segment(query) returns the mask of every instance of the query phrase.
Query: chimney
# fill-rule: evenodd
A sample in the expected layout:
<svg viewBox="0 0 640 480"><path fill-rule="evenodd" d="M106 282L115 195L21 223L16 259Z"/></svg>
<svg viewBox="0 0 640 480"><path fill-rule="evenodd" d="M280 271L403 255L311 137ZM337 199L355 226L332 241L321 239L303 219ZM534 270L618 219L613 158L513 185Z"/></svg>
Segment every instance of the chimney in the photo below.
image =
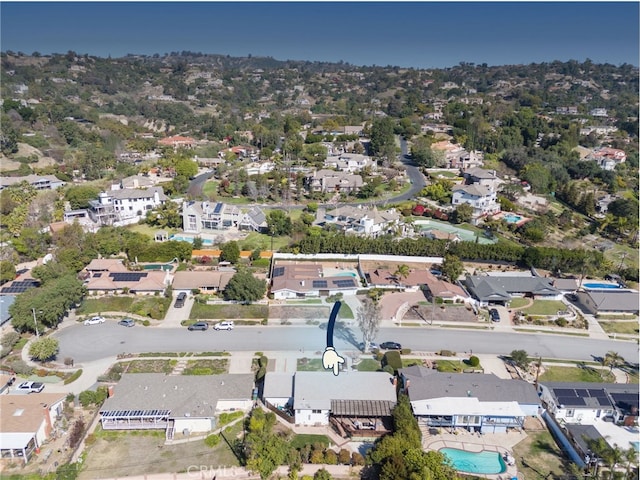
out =
<svg viewBox="0 0 640 480"><path fill-rule="evenodd" d="M53 429L53 426L51 420L49 409L49 405L47 404L42 404L43 408L43 413L45 421L45 437L48 438L51 433Z"/></svg>
<svg viewBox="0 0 640 480"><path fill-rule="evenodd" d="M108 387L108 398L110 398L114 396L114 386L112 385Z"/></svg>

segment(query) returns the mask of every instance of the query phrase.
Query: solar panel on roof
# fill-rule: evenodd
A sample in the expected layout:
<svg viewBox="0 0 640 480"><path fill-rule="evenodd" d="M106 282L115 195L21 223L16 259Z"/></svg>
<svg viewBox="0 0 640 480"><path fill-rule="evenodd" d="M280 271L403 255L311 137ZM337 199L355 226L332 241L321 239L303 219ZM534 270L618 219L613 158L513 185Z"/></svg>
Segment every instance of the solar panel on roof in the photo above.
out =
<svg viewBox="0 0 640 480"><path fill-rule="evenodd" d="M312 287L315 288L327 288L328 285L326 280L313 280L312 283Z"/></svg>
<svg viewBox="0 0 640 480"><path fill-rule="evenodd" d="M146 277L148 273L136 272L115 272L108 275L116 282L136 282L141 280L139 279Z"/></svg>
<svg viewBox="0 0 640 480"><path fill-rule="evenodd" d="M284 274L285 268L283 267L275 267L273 271L273 278L281 276L285 275Z"/></svg>
<svg viewBox="0 0 640 480"><path fill-rule="evenodd" d="M588 391L590 396L593 397L599 398L602 397L606 398L607 396L605 391L601 389L589 389Z"/></svg>
<svg viewBox="0 0 640 480"><path fill-rule="evenodd" d="M586 405L583 399L579 397L558 397L558 401L560 405L571 406L582 406Z"/></svg>
<svg viewBox="0 0 640 480"><path fill-rule="evenodd" d="M563 397L569 397L576 396L576 393L574 389L555 389L553 390L556 396L558 397L562 396Z"/></svg>
<svg viewBox="0 0 640 480"><path fill-rule="evenodd" d="M219 214L223 207L223 204L218 202L214 208L214 214Z"/></svg>
<svg viewBox="0 0 640 480"><path fill-rule="evenodd" d="M585 389L575 389L576 394L579 396L584 397L588 396L588 391Z"/></svg>
<svg viewBox="0 0 640 480"><path fill-rule="evenodd" d="M334 280L333 282L337 287L341 288L350 287L354 287L355 283L353 279L349 279L347 280Z"/></svg>
<svg viewBox="0 0 640 480"><path fill-rule="evenodd" d="M597 397L597 400L600 406L610 406L611 404L607 398L599 397Z"/></svg>

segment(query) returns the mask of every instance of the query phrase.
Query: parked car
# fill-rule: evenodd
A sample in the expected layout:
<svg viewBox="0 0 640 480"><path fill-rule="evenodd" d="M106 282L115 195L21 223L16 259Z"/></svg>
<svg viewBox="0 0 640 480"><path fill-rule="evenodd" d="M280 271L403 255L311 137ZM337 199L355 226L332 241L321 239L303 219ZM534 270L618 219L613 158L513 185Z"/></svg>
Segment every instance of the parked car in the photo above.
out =
<svg viewBox="0 0 640 480"><path fill-rule="evenodd" d="M187 296L185 292L180 292L182 293L179 293L176 299L174 306L176 308L180 308L184 306Z"/></svg>
<svg viewBox="0 0 640 480"><path fill-rule="evenodd" d="M135 322L134 320L129 318L125 318L125 319L119 321L118 324L119 325L127 327L133 327L135 326Z"/></svg>
<svg viewBox="0 0 640 480"><path fill-rule="evenodd" d="M497 309L493 308L492 307L489 311L489 313L490 317L493 322L500 322L500 315Z"/></svg>
<svg viewBox="0 0 640 480"><path fill-rule="evenodd" d="M378 344L374 342L369 342L369 349L372 350L378 349L380 348ZM364 342L360 342L358 345L358 348L362 351L364 351L365 346Z"/></svg>
<svg viewBox="0 0 640 480"><path fill-rule="evenodd" d="M222 321L224 322L219 322L214 325L214 330L233 330L234 326L234 322L232 321Z"/></svg>
<svg viewBox="0 0 640 480"><path fill-rule="evenodd" d="M188 327L189 332L190 331L201 330L203 331L208 330L209 326L208 323L204 322L196 322Z"/></svg>
<svg viewBox="0 0 640 480"><path fill-rule="evenodd" d="M402 348L401 344L396 342L390 341L386 342L382 342L380 345L381 350L382 349L391 350L401 350Z"/></svg>
<svg viewBox="0 0 640 480"><path fill-rule="evenodd" d="M100 316L95 316L88 319L87 318L84 322L84 325L91 325L100 324L105 322L105 318Z"/></svg>
<svg viewBox="0 0 640 480"><path fill-rule="evenodd" d="M17 391L28 393L41 393L44 388L44 384L39 382L28 381L22 383L17 386Z"/></svg>

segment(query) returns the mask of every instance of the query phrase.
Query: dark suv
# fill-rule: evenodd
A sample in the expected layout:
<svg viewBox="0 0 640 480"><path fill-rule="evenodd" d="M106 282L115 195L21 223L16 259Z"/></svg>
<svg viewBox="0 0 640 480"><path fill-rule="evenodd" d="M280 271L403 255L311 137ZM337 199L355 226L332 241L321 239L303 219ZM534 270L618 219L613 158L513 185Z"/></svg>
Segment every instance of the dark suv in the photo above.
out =
<svg viewBox="0 0 640 480"><path fill-rule="evenodd" d="M492 307L489 311L490 317L493 322L500 322L500 315L497 309L493 308Z"/></svg>
<svg viewBox="0 0 640 480"><path fill-rule="evenodd" d="M380 344L380 348L382 349L391 350L401 350L402 348L401 344L396 342L388 341L389 342L384 342Z"/></svg>
<svg viewBox="0 0 640 480"><path fill-rule="evenodd" d="M188 327L188 330L191 331L197 330L201 330L203 331L208 330L209 326L208 323L204 322L196 322Z"/></svg>

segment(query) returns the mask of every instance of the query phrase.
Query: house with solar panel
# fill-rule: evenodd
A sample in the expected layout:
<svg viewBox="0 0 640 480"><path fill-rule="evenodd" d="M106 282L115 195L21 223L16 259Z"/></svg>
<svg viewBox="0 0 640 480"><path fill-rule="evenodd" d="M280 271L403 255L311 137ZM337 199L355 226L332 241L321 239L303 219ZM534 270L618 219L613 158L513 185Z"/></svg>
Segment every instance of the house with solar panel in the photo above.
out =
<svg viewBox="0 0 640 480"><path fill-rule="evenodd" d="M237 206L217 202L216 203L205 201L201 202L197 201L190 201L188 202L183 202L182 210L183 224L183 229L185 233L202 233L219 231L234 227L238 228L240 220L244 218L242 212Z"/></svg>
<svg viewBox="0 0 640 480"><path fill-rule="evenodd" d="M267 233L268 227L266 216L264 212L259 207L255 206L248 211L244 213L238 224L238 228L241 230L246 230L253 231L261 233Z"/></svg>
<svg viewBox="0 0 640 480"><path fill-rule="evenodd" d="M143 295L152 295L158 293L163 293L169 282L169 273L163 270L129 271L121 259L94 259L85 268L83 274L85 285L88 292L98 294L129 293Z"/></svg>
<svg viewBox="0 0 640 480"><path fill-rule="evenodd" d="M109 396L100 409L100 420L103 430L164 430L167 440L187 437L193 434L205 433L215 429L217 424L217 418L222 412L241 411L248 412L253 405L254 374L226 374L205 376L189 375L142 374L123 374L119 383L110 389Z"/></svg>
<svg viewBox="0 0 640 480"><path fill-rule="evenodd" d="M346 295L355 295L360 286L360 279L355 273L349 272L342 275L324 276L323 266L313 263L293 263L275 262L271 274L271 283L270 290L275 299L302 298L313 298L330 296L339 293Z"/></svg>

